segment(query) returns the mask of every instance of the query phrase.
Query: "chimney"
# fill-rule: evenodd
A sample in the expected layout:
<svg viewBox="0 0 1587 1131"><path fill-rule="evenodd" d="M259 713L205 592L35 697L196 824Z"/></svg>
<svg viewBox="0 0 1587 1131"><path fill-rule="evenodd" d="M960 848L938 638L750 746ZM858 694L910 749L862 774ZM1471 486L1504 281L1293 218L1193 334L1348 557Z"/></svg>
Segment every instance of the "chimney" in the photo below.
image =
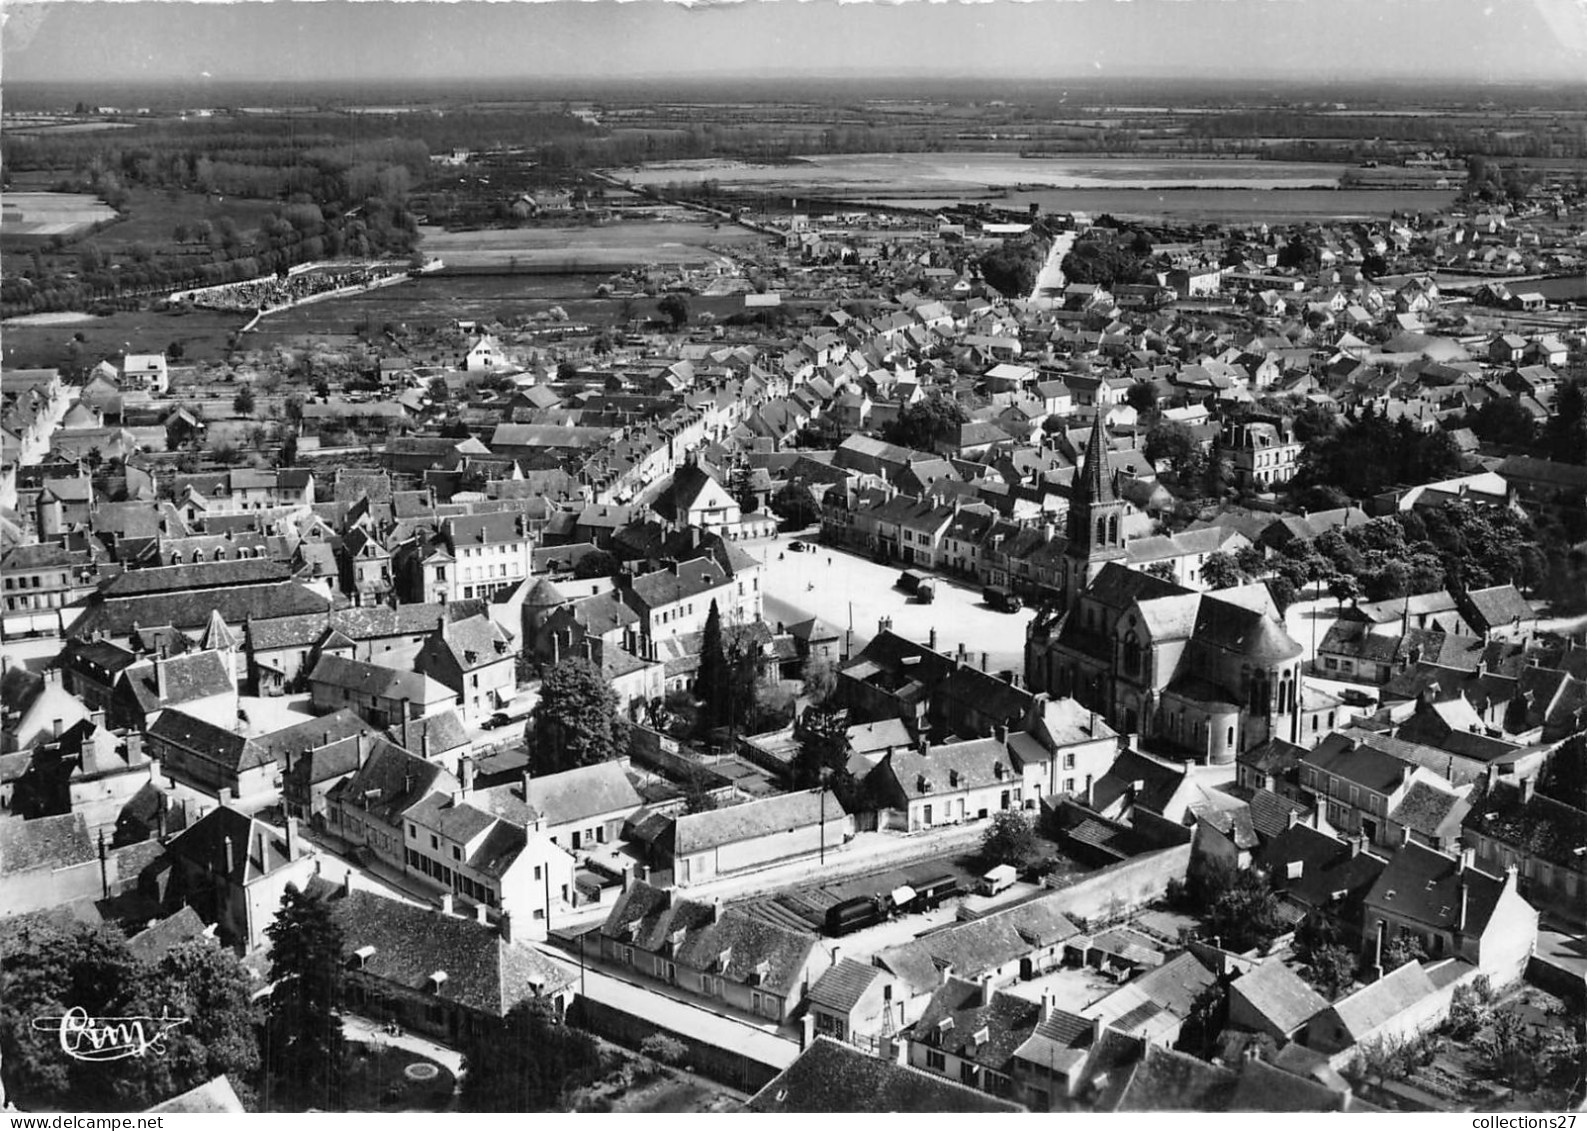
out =
<svg viewBox="0 0 1587 1131"><path fill-rule="evenodd" d="M1470 847L1462 847L1458 853L1456 875L1462 875L1469 869L1474 868L1474 849Z"/></svg>
<svg viewBox="0 0 1587 1131"><path fill-rule="evenodd" d="M841 960L842 954L842 950L841 946L833 946L831 953L831 965L835 967Z"/></svg>
<svg viewBox="0 0 1587 1131"><path fill-rule="evenodd" d="M1520 801L1523 805L1528 804L1532 800L1535 789L1535 778L1531 777L1524 777L1518 783L1519 795Z"/></svg>
<svg viewBox="0 0 1587 1131"><path fill-rule="evenodd" d="M938 633L936 627L932 627L929 631L928 640L928 647L933 651L937 650Z"/></svg>
<svg viewBox="0 0 1587 1131"><path fill-rule="evenodd" d="M982 651L980 655L980 670L984 673L988 672L989 662L989 653L986 651Z"/></svg>
<svg viewBox="0 0 1587 1131"><path fill-rule="evenodd" d="M922 757L929 757L930 750L929 747L929 739L922 735L917 744L918 753Z"/></svg>
<svg viewBox="0 0 1587 1131"><path fill-rule="evenodd" d="M353 890L353 871L349 866L344 873L341 889L341 895L345 897L351 894Z"/></svg>
<svg viewBox="0 0 1587 1131"><path fill-rule="evenodd" d="M720 922L723 910L721 896L713 897L711 906L712 918L712 924Z"/></svg>
<svg viewBox="0 0 1587 1131"><path fill-rule="evenodd" d="M1383 961L1383 951L1386 944L1387 928L1386 920L1379 918L1374 951L1373 974L1373 981L1381 980L1384 974Z"/></svg>
<svg viewBox="0 0 1587 1131"><path fill-rule="evenodd" d="M501 913L498 920L498 930L502 940L508 943L513 942L512 929L512 917L510 912L504 909Z"/></svg>
<svg viewBox="0 0 1587 1131"><path fill-rule="evenodd" d="M442 894L440 900L440 910L443 915L450 916L454 916L455 904L455 898L453 893L449 891Z"/></svg>
<svg viewBox="0 0 1587 1131"><path fill-rule="evenodd" d="M477 903L475 906L475 916L476 922L482 925L488 924L488 917L487 908L484 903Z"/></svg>
<svg viewBox="0 0 1587 1131"><path fill-rule="evenodd" d="M1008 740L1009 729L1006 724L997 724L994 728L994 737L997 742L1001 744L1006 744Z"/></svg>
<svg viewBox="0 0 1587 1131"><path fill-rule="evenodd" d="M300 840L297 817L289 816L285 821L286 854L289 860L294 860L299 856Z"/></svg>
<svg viewBox="0 0 1587 1131"><path fill-rule="evenodd" d="M168 699L168 684L166 670L166 661L162 654L154 659L155 678L158 699L162 704Z"/></svg>
<svg viewBox="0 0 1587 1131"><path fill-rule="evenodd" d="M1359 834L1349 839L1350 849L1350 853L1352 858L1358 857L1364 849L1366 839L1364 835Z"/></svg>
<svg viewBox="0 0 1587 1131"><path fill-rule="evenodd" d="M235 853L233 840L228 836L223 837L226 873L229 877L235 869Z"/></svg>
<svg viewBox="0 0 1587 1131"><path fill-rule="evenodd" d="M1463 880L1459 883L1459 898L1458 917L1456 927L1457 932L1464 933L1467 926L1469 911L1469 884Z"/></svg>
<svg viewBox="0 0 1587 1131"><path fill-rule="evenodd" d="M986 1007L990 1005L993 996L992 981L992 974L990 972L981 974L977 979L978 992L977 997L979 1006Z"/></svg>
<svg viewBox="0 0 1587 1131"><path fill-rule="evenodd" d="M1299 822L1299 811L1292 808L1287 811L1286 827L1293 829Z"/></svg>
<svg viewBox="0 0 1587 1131"><path fill-rule="evenodd" d="M357 760L359 768L363 767L367 760L370 748L370 736L365 732L360 732L357 736L356 740L357 746Z"/></svg>
<svg viewBox="0 0 1587 1131"><path fill-rule="evenodd" d="M470 755L466 754L459 759L459 778L462 793L466 796L474 788L475 768L474 759Z"/></svg>
<svg viewBox="0 0 1587 1131"><path fill-rule="evenodd" d="M1055 1002L1054 995L1049 991L1044 991L1041 997L1040 1020L1044 1022L1050 1020L1055 1009Z"/></svg>

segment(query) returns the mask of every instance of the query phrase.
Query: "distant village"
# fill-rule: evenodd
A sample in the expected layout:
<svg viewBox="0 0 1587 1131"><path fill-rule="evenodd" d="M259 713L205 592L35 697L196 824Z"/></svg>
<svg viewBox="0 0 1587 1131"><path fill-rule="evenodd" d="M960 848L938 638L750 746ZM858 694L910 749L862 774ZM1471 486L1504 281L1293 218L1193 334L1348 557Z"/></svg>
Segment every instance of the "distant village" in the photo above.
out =
<svg viewBox="0 0 1587 1131"><path fill-rule="evenodd" d="M233 953L268 999L272 926L289 890L322 905L343 939L343 1013L453 1052L529 999L573 1027L716 1081L750 1111L1292 1111L1563 1110L1581 1103L1587 869L1587 321L1551 284L1587 263L1579 201L1559 187L1520 207L1373 222L1159 232L1139 254L1154 282L1065 279L1065 249L1126 244L1133 233L1105 217L853 212L782 217L767 243L726 248L713 262L625 273L608 290L636 295L632 316L605 328L562 317L390 328L343 350L254 352L223 366L188 362L147 341L84 368L4 373L1 545L0 936L26 922L105 924L148 960L193 943ZM1047 261L1024 294L1001 294L981 266L1005 245L1039 239ZM1344 444L1382 428L1382 475ZM730 316L691 310L704 294L743 303ZM221 1076L203 1085L224 1110L241 1090Z"/></svg>

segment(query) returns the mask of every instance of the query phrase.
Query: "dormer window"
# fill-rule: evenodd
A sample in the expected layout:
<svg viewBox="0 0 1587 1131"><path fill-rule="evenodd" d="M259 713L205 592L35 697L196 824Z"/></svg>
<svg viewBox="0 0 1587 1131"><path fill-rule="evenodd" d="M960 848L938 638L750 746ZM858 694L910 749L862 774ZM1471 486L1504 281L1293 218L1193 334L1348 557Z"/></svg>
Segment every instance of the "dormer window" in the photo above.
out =
<svg viewBox="0 0 1587 1131"><path fill-rule="evenodd" d="M756 964L753 974L754 983L758 985L763 985L769 977L770 969L770 964L768 960L762 960Z"/></svg>
<svg viewBox="0 0 1587 1131"><path fill-rule="evenodd" d="M353 952L353 966L357 969L363 969L367 967L369 961L376 953L376 948L371 945L364 945Z"/></svg>
<svg viewBox="0 0 1587 1131"><path fill-rule="evenodd" d="M951 1016L940 1019L937 1024L935 1032L936 1042L940 1045L945 1042L947 1036L954 1028L954 1021Z"/></svg>
<svg viewBox="0 0 1587 1131"><path fill-rule="evenodd" d="M718 954L716 964L716 968L719 973L725 973L730 963L732 954L731 948L726 948Z"/></svg>
<svg viewBox="0 0 1587 1131"><path fill-rule="evenodd" d="M441 989L448 979L447 973L443 970L437 970L429 975L426 981L426 991L430 993L439 993Z"/></svg>

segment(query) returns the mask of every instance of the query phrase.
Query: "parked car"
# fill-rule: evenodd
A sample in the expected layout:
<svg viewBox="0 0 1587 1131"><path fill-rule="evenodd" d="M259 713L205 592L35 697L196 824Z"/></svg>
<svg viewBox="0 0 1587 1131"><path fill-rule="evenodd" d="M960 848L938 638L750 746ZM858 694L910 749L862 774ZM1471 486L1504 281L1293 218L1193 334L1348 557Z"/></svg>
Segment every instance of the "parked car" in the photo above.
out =
<svg viewBox="0 0 1587 1131"><path fill-rule="evenodd" d="M1023 607L1021 599L1006 586L987 586L983 591L983 600L987 605L996 610L1008 613L1015 613L1020 611Z"/></svg>
<svg viewBox="0 0 1587 1131"><path fill-rule="evenodd" d="M915 600L920 603L933 603L935 594L935 583L930 580L922 580L915 589Z"/></svg>
<svg viewBox="0 0 1587 1131"><path fill-rule="evenodd" d="M792 552L802 552L806 551L807 547L805 543L801 541L796 540L789 543L789 550Z"/></svg>
<svg viewBox="0 0 1587 1131"><path fill-rule="evenodd" d="M917 570L904 570L895 585L910 593L916 592L921 584L927 581L926 575Z"/></svg>
<svg viewBox="0 0 1587 1131"><path fill-rule="evenodd" d="M1372 707L1376 705L1377 701L1373 696L1361 690L1350 688L1341 692L1340 699L1346 705L1361 707Z"/></svg>
<svg viewBox="0 0 1587 1131"><path fill-rule="evenodd" d="M507 726L512 720L506 712L501 711L497 711L488 719L481 724L482 729L495 729Z"/></svg>

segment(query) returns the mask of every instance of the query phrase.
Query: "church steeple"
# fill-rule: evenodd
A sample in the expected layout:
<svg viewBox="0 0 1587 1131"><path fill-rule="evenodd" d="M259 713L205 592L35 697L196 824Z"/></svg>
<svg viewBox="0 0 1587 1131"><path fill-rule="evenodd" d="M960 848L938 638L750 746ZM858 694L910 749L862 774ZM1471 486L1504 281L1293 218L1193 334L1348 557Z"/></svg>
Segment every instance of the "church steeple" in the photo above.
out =
<svg viewBox="0 0 1587 1131"><path fill-rule="evenodd" d="M1126 504L1115 489L1110 463L1104 406L1098 405L1083 464L1073 483L1067 524L1068 542L1065 550L1064 571L1066 608L1073 609L1078 602L1079 596L1107 561L1124 558L1122 526Z"/></svg>
<svg viewBox="0 0 1587 1131"><path fill-rule="evenodd" d="M1116 498L1108 455L1109 448L1104 426L1104 414L1099 404L1087 445L1078 501L1083 498L1086 503L1112 502Z"/></svg>

